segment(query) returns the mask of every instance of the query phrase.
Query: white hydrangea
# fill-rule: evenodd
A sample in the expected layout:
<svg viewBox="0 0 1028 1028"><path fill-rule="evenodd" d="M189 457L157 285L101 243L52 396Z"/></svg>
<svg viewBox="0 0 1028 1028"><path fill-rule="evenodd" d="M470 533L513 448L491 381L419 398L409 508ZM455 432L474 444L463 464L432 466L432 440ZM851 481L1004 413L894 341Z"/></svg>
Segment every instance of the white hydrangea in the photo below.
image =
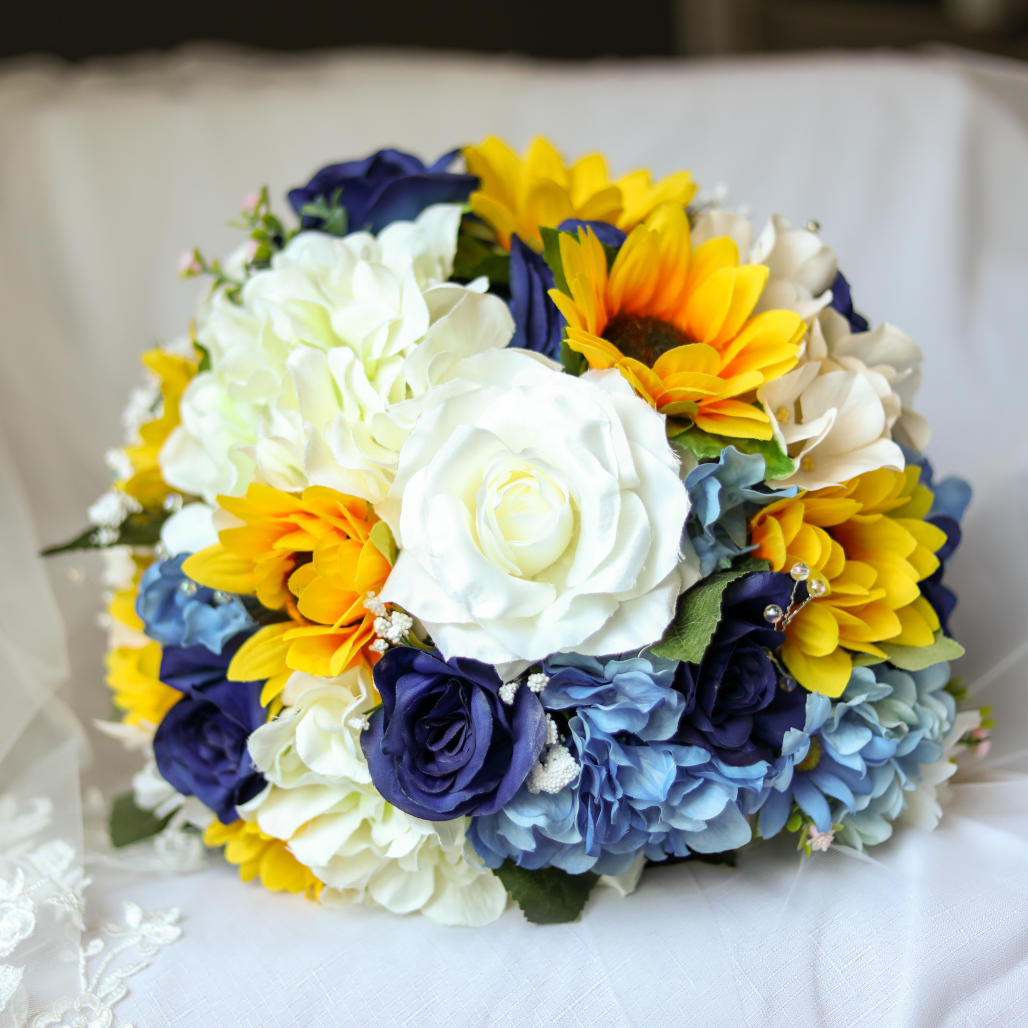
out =
<svg viewBox="0 0 1028 1028"><path fill-rule="evenodd" d="M514 327L504 301L484 292L484 282L465 286L449 283L461 211L456 205L433 205L412 222L393 222L376 237L362 231L339 238L316 232L302 232L272 259L271 267L248 278L237 305L219 294L197 336L211 356L212 368L194 377L181 401L182 425L168 438L160 459L168 483L213 503L217 493L241 494L255 476L281 489L298 490L309 484L322 484L375 502L388 490L399 449L417 413L407 403L445 379L453 364L468 354L507 345Z"/></svg>
<svg viewBox="0 0 1028 1028"><path fill-rule="evenodd" d="M465 838L467 819L435 823L414 818L387 803L375 789L359 741L366 715L378 702L368 671L357 668L335 679L322 679L296 672L288 681L283 698L291 704L279 718L257 729L248 741L251 755L270 786L240 810L244 817L253 818L265 833L288 841L288 849L327 886L322 902L351 901L376 903L397 914L418 911L443 924L483 925L497 919L506 907L506 893L498 879L486 869Z"/></svg>

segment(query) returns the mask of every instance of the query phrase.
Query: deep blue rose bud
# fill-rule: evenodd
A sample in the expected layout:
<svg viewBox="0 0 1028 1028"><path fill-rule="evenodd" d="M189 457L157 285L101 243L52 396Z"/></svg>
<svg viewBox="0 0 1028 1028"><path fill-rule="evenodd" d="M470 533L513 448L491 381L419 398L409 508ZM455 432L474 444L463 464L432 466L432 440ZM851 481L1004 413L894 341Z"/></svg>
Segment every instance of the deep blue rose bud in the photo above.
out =
<svg viewBox="0 0 1028 1028"><path fill-rule="evenodd" d="M766 620L764 610L772 604L788 609L794 584L789 575L758 571L733 582L725 591L722 606L722 618L700 664L681 663L675 675L675 686L685 697L686 705L675 741L702 747L727 765L744 766L777 758L785 732L804 723L804 689L783 690L780 685L783 675L770 656L784 643L784 634Z"/></svg>
<svg viewBox="0 0 1028 1028"><path fill-rule="evenodd" d="M244 637L235 638L219 656L202 646L164 648L161 665L160 680L184 693L184 697L171 707L157 728L152 745L159 772L179 793L196 796L226 824L237 819L236 807L254 797L265 787L265 779L253 766L246 746L250 734L266 721L266 712L259 700L262 683L227 681L225 675L229 663Z"/></svg>
<svg viewBox="0 0 1028 1028"><path fill-rule="evenodd" d="M413 816L429 820L447 820L467 815L493 814L501 809L517 792L538 760L546 739L546 716L538 697L526 686L519 687L510 706L500 699L501 681L493 667L470 659L443 660L440 654L401 646L388 651L374 667L374 680L383 704L371 715L369 727L361 738L374 785L388 802Z"/></svg>
<svg viewBox="0 0 1028 1028"><path fill-rule="evenodd" d="M428 206L440 203L464 203L478 183L477 176L447 172L456 155L456 151L448 152L428 167L416 156L393 149L382 149L366 159L342 162L324 167L302 188L295 188L288 193L288 201L301 219L302 229L322 228L323 220L303 213L303 207L320 199L330 202L338 193L338 202L346 211L347 231L366 230L376 234L393 221L414 219Z"/></svg>

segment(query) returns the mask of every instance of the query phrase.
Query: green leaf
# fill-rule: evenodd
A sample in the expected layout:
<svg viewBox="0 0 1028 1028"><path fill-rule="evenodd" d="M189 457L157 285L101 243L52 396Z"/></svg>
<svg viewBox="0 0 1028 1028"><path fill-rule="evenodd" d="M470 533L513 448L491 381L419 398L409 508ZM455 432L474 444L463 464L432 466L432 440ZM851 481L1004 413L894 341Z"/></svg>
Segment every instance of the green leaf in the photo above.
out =
<svg viewBox="0 0 1028 1028"><path fill-rule="evenodd" d="M453 279L471 281L483 275L494 285L508 285L510 276L510 255L492 244L462 231L458 238L458 244L453 266Z"/></svg>
<svg viewBox="0 0 1028 1028"><path fill-rule="evenodd" d="M697 663L701 661L721 619L721 610L724 591L734 581L750 573L767 570L770 566L767 561L753 558L746 558L726 570L715 572L695 585L679 598L676 614L660 642L651 647L652 652L660 656L675 660Z"/></svg>
<svg viewBox="0 0 1028 1028"><path fill-rule="evenodd" d="M554 276L555 287L566 294L570 295L562 263L559 240L562 233L556 229L549 227L541 227L540 232L543 243L543 257Z"/></svg>
<svg viewBox="0 0 1028 1028"><path fill-rule="evenodd" d="M301 208L300 214L321 220L318 230L332 235L343 236L347 234L348 228L348 216L346 208L341 204L342 186L333 192L330 197L319 196Z"/></svg>
<svg viewBox="0 0 1028 1028"><path fill-rule="evenodd" d="M878 645L887 654L887 658L894 666L907 671L918 671L943 661L953 661L963 656L965 652L964 647L954 640L947 637L940 630L935 633L932 645L919 647L882 643Z"/></svg>
<svg viewBox="0 0 1028 1028"><path fill-rule="evenodd" d="M92 526L67 542L46 548L39 552L41 556L50 556L68 552L92 549L105 549L110 547L123 545L136 546L153 546L159 541L161 526L170 514L163 510L145 510L128 516L116 530L117 535L108 542L101 542L98 534L99 530L96 526Z"/></svg>
<svg viewBox="0 0 1028 1028"><path fill-rule="evenodd" d="M398 549L393 536L387 524L382 521L377 521L371 529L369 536L371 542L387 561L393 566L396 562Z"/></svg>
<svg viewBox="0 0 1028 1028"><path fill-rule="evenodd" d="M194 339L193 346L200 355L200 359L197 370L198 373L204 372L210 370L212 365L210 354L208 349Z"/></svg>
<svg viewBox="0 0 1028 1028"><path fill-rule="evenodd" d="M495 872L509 895L519 906L528 922L540 924L570 923L578 918L599 876L591 872L575 875L571 875L557 868L549 867L536 870L523 869L507 859Z"/></svg>
<svg viewBox="0 0 1028 1028"><path fill-rule="evenodd" d="M171 814L161 818L155 817L153 813L143 810L137 806L131 793L125 793L117 797L113 803L109 825L110 838L113 846L122 847L153 836L163 830L170 820Z"/></svg>
<svg viewBox="0 0 1028 1028"><path fill-rule="evenodd" d="M562 337L560 347L560 357L562 365L567 373L576 377L581 375L588 370L588 362L584 355L572 349L568 344L566 337Z"/></svg>
<svg viewBox="0 0 1028 1028"><path fill-rule="evenodd" d="M796 470L795 462L785 454L776 440L739 439L722 437L705 432L694 425L680 427L680 423L669 423L669 438L674 448L692 453L698 460L716 459L727 446L734 446L739 452L760 455L765 459L765 479L772 480L788 477Z"/></svg>

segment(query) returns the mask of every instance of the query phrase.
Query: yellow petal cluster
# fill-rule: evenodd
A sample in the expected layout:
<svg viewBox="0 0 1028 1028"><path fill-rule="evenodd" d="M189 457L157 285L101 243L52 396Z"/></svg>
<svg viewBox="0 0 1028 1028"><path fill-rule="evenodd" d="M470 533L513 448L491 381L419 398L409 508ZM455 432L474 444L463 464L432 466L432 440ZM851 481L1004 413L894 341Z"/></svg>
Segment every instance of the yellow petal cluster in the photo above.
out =
<svg viewBox="0 0 1028 1028"><path fill-rule="evenodd" d="M123 722L153 730L168 711L182 696L181 692L164 684L159 678L162 650L159 643L152 641L143 646L119 646L109 649L105 657L107 683L113 692L114 704L124 712Z"/></svg>
<svg viewBox="0 0 1028 1028"><path fill-rule="evenodd" d="M922 597L918 584L940 565L935 554L947 538L939 528L923 520L932 506L932 491L919 483L919 468L911 466L900 472L884 468L869 472L839 486L805 493L767 505L751 521L751 541L757 545L753 555L768 560L775 571L787 570L799 561L811 569L810 581L822 583L827 591L803 607L788 625L781 658L800 684L809 690L837 698L843 691L852 673L853 653L886 659L881 643L917 646L931 645L940 623L933 607Z"/></svg>
<svg viewBox="0 0 1028 1028"><path fill-rule="evenodd" d="M765 412L751 401L757 387L794 367L806 327L797 313L777 309L751 316L769 275L766 265L739 265L738 249L730 238L719 237L692 248L687 214L678 205L664 204L630 232L608 270L606 252L590 228L560 236L560 252L567 290L551 289L550 296L567 321L567 344L585 357L591 368L617 368L641 396L663 413L688 416L704 431L731 437L770 439L773 433Z"/></svg>
<svg viewBox="0 0 1028 1028"><path fill-rule="evenodd" d="M318 899L324 884L290 853L285 842L267 835L255 824L241 819L226 825L215 819L207 827L203 836L204 843L210 847L224 846L224 855L229 862L238 866L241 880L245 882L258 878L265 888L278 892L305 893L310 900Z"/></svg>
<svg viewBox="0 0 1028 1028"><path fill-rule="evenodd" d="M144 423L139 430L139 441L124 448L134 473L126 480L115 484L116 488L135 498L146 509L158 508L171 489L164 481L159 464L159 453L165 441L180 422L180 400L184 390L197 371L197 361L167 353L159 348L155 348L142 355L142 363L159 378L162 399L159 410L152 419Z"/></svg>
<svg viewBox="0 0 1028 1028"><path fill-rule="evenodd" d="M392 567L372 539L372 530L378 521L367 502L322 486L310 486L297 496L260 483L252 483L243 497L219 496L219 505L237 521L219 532L219 543L189 557L182 567L186 575L203 585L235 594L255 595L267 609L287 613L289 620L263 627L247 640L234 657L227 673L232 680L272 680L261 702L279 690L289 669L332 678L372 655L366 648L374 640L373 616L364 606L368 591L379 591Z"/></svg>
<svg viewBox="0 0 1028 1028"><path fill-rule="evenodd" d="M553 144L541 137L535 138L522 159L503 141L491 135L477 146L466 146L463 152L469 171L480 179L480 187L470 197L471 210L493 228L502 247L509 249L511 236L515 233L528 245L541 250L540 226L555 228L568 218L603 221L629 231L661 203L673 203L684 209L697 188L688 171L680 171L654 183L646 170L636 170L612 182L605 158L600 153L587 154L568 166Z"/></svg>

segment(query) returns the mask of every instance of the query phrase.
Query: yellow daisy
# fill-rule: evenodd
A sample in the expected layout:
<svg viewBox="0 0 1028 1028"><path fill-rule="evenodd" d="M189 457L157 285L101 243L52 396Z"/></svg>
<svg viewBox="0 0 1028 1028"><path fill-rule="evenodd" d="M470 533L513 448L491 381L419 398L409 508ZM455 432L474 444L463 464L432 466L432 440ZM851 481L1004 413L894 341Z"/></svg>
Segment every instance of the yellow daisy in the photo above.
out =
<svg viewBox="0 0 1028 1028"><path fill-rule="evenodd" d="M203 836L204 843L210 847L224 846L226 860L239 867L240 879L246 883L258 877L263 886L271 891L305 893L310 900L318 899L324 885L310 869L298 861L288 849L285 841L268 836L255 824L241 819L226 825L215 819L207 827Z"/></svg>
<svg viewBox="0 0 1028 1028"><path fill-rule="evenodd" d="M361 661L375 659L367 647L374 639L373 616L364 606L368 591L379 592L392 567L371 538L377 519L366 502L325 487L311 486L298 496L254 482L243 497L219 496L219 505L238 520L235 526L219 531L219 543L187 558L182 571L200 584L231 593L256 596L267 609L286 612L290 620L260 628L237 652L227 672L230 680L272 680L261 699L264 704L279 690L289 669L332 678Z"/></svg>
<svg viewBox="0 0 1028 1028"><path fill-rule="evenodd" d="M631 232L608 268L605 250L591 230L581 228L576 236L561 234L560 252L566 289L552 289L549 294L567 321L567 345L584 356L592 368L617 368L641 395L663 413L690 417L702 430L730 437L770 439L773 433L765 412L749 400L760 385L785 373L795 365L805 326L798 314L780 309L751 316L769 274L766 265L739 265L737 247L728 237L714 238L693 249L687 215L678 205L664 204Z"/></svg>
<svg viewBox="0 0 1028 1028"><path fill-rule="evenodd" d="M523 160L501 139L490 136L477 146L464 147L464 155L469 171L480 179L480 187L470 197L471 210L493 228L501 245L508 250L512 233L539 251L542 246L539 227L556 227L569 218L609 222L627 231L639 223L657 206L668 201L684 208L697 189L688 171L680 171L654 184L646 170L636 170L612 182L605 158L597 153L585 155L569 166L551 143L539 136L530 145Z"/></svg>
<svg viewBox="0 0 1028 1028"><path fill-rule="evenodd" d="M791 673L806 689L836 698L843 692L852 672L854 652L884 659L888 656L878 643L912 646L930 646L940 625L936 612L920 593L918 583L933 573L940 563L934 553L947 541L944 532L924 520L932 504L932 491L919 483L919 468L911 466L900 472L880 468L838 486L805 493L767 505L751 521L751 541L757 545L754 555L770 561L772 570L782 571L802 562L812 570L808 587L815 596L788 624L781 657Z"/></svg>

